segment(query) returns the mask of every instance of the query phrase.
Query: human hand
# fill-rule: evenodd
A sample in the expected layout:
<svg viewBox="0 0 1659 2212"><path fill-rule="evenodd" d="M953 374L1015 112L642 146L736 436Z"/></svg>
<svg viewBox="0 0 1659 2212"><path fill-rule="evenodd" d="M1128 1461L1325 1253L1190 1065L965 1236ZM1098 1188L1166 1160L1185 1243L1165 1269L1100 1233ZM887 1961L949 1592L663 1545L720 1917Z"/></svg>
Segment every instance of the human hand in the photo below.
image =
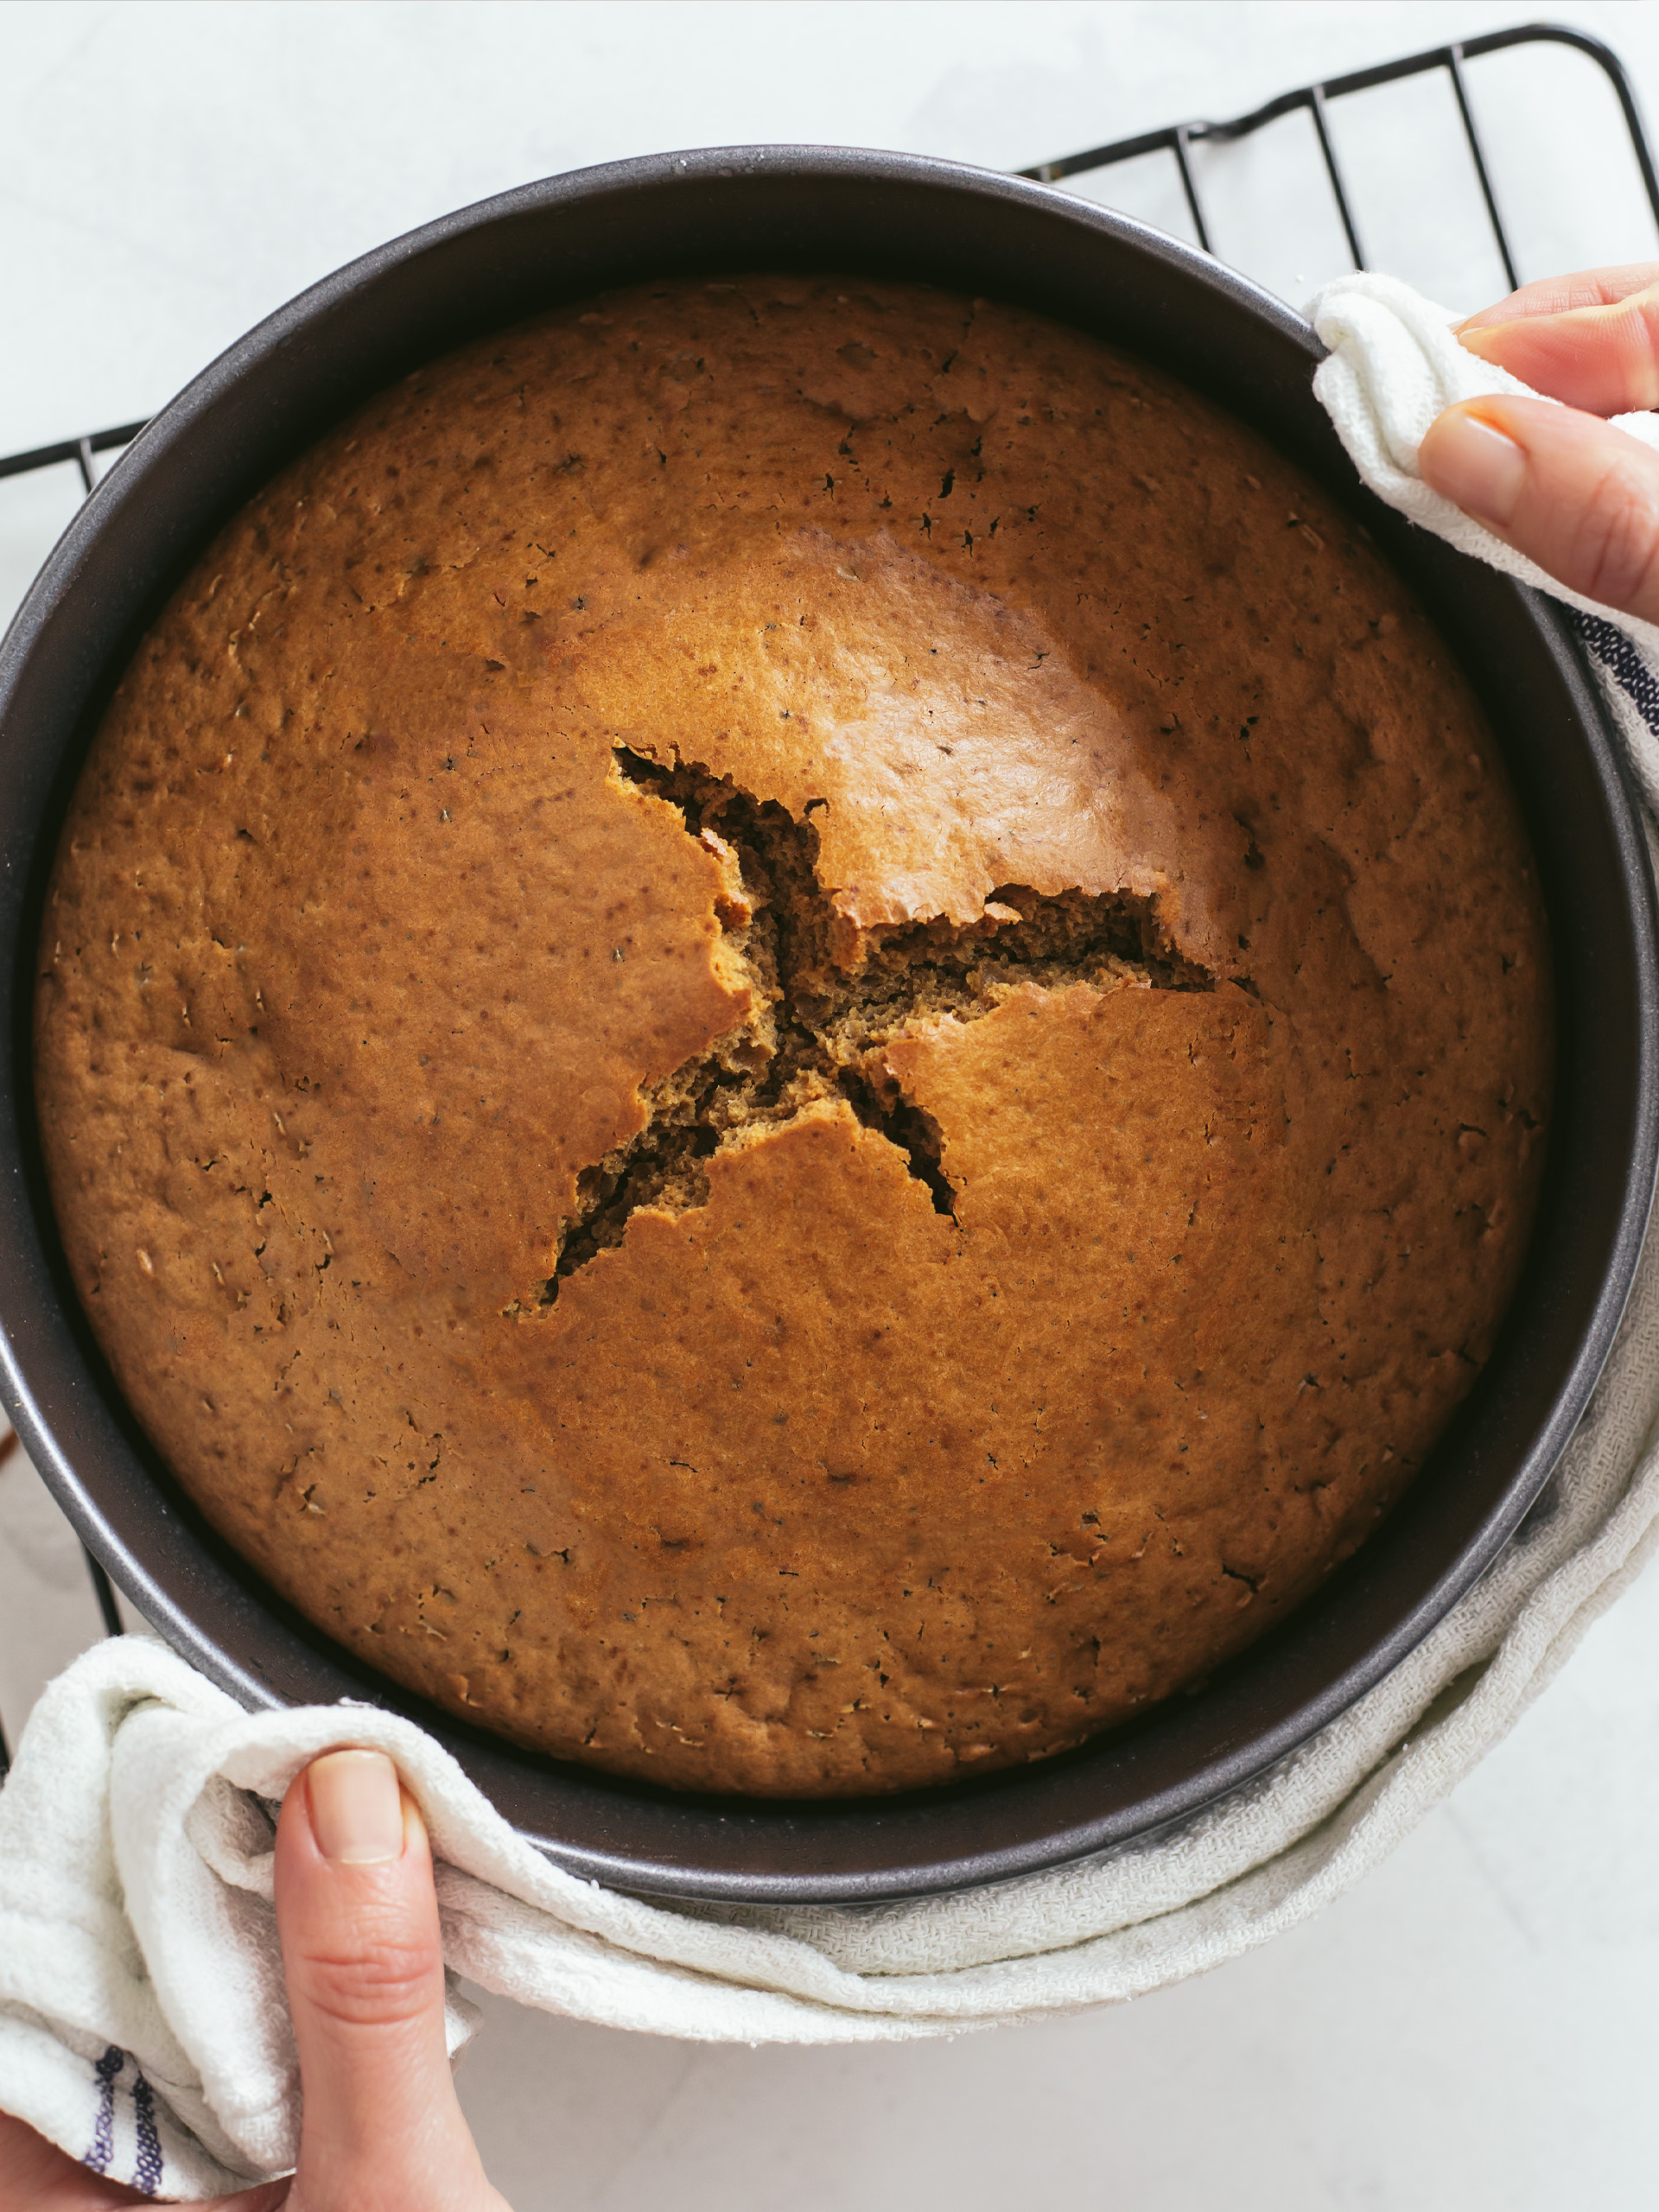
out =
<svg viewBox="0 0 1659 2212"><path fill-rule="evenodd" d="M486 2177L454 2092L445 2045L443 1970L429 1847L422 1817L383 1753L344 1750L315 1759L286 1793L276 1845L276 1904L289 1999L298 2047L303 2098L299 2162L294 2177L218 2201L224 2212L509 2212ZM0 2114L0 2212L89 2212L151 2201L92 2174L20 2121Z"/></svg>
<svg viewBox="0 0 1659 2212"><path fill-rule="evenodd" d="M1467 349L1565 404L1529 397L1494 396L1461 402L1439 415L1420 446L1421 479L1575 592L1650 621L1659 622L1659 454L1600 418L1659 407L1659 263L1597 270L1530 284L1459 326L1457 334Z"/></svg>

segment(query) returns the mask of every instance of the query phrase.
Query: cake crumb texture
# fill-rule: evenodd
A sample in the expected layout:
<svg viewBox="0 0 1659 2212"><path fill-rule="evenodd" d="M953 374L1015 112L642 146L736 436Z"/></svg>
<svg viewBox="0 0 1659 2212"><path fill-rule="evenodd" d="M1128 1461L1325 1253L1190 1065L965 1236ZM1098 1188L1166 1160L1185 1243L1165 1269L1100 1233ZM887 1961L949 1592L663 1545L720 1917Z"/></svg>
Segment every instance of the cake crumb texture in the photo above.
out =
<svg viewBox="0 0 1659 2212"><path fill-rule="evenodd" d="M1026 313L909 286L761 278L645 286L542 317L408 377L293 464L224 530L140 645L103 720L65 826L41 932L35 1075L48 1163L72 1273L114 1372L151 1438L215 1527L320 1628L392 1679L519 1743L677 1787L793 1796L897 1789L1052 1755L1201 1678L1314 1591L1399 1497L1489 1356L1527 1243L1548 1119L1552 1039L1548 945L1528 843L1490 733L1439 634L1348 517L1253 433L1145 364Z"/></svg>

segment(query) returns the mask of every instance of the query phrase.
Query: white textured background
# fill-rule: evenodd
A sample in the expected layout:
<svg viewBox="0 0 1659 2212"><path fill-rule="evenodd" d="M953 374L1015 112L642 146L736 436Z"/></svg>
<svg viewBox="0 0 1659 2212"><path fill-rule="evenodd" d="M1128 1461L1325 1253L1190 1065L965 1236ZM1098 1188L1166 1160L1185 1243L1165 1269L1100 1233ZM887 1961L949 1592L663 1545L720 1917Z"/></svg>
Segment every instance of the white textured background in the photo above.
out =
<svg viewBox="0 0 1659 2212"><path fill-rule="evenodd" d="M676 2206L677 2212L976 2212L1046 2201L1121 2212L1649 2212L1659 2198L1659 1583L1649 1578L1601 1626L1520 1729L1368 1885L1296 1936L1212 1977L1122 2010L949 2044L845 2051L710 2050L577 2026L493 2005L461 2078L488 2166L519 2212ZM669 147L760 140L867 143L1014 168L1186 117L1234 114L1290 86L1524 19L1526 4L1096 3L1096 0L428 0L428 4L89 4L13 0L0 9L0 454L145 415L257 317L345 259L436 213L542 173ZM1588 62L1550 50L1471 63L1471 78L1526 275L1659 251L1612 105ZM1503 289L1444 80L1340 105L1334 118L1371 260L1470 308ZM1294 299L1346 264L1304 118L1198 161L1222 252ZM98 1630L74 1541L25 1463L0 1469L0 1713L14 1741L38 1687ZM0 484L0 615L9 613L78 496L72 468ZM1659 8L1612 3L1554 11L1614 44L1659 111ZM1183 231L1171 171L1151 161L1088 188Z"/></svg>

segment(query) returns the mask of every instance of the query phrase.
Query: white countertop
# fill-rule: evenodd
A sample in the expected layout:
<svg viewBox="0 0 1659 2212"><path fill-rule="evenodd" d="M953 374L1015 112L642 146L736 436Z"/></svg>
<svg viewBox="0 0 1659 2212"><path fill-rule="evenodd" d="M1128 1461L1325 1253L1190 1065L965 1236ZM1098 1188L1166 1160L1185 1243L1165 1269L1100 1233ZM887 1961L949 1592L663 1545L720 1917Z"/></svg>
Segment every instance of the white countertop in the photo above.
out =
<svg viewBox="0 0 1659 2212"><path fill-rule="evenodd" d="M1119 2010L954 2042L845 2050L710 2049L582 2027L493 2003L461 2081L490 2172L519 2212L673 2204L690 2212L871 2212L948 2202L959 2212L1035 2202L1179 2212L1648 2212L1658 2196L1652 2087L1659 2061L1659 1579L1649 1574L1602 1624L1514 1734L1370 1882L1294 1936L1204 1980ZM543 173L672 146L791 139L895 146L1012 168L1194 115L1232 115L1292 85L1527 19L1523 4L1101 3L1090 0L592 0L292 5L14 1L0 11L0 454L144 416L259 316L346 258L441 212ZM1611 105L1589 63L1554 50L1473 62L1469 75L1527 275L1659 252ZM1339 106L1335 123L1371 259L1470 308L1504 289L1443 81ZM1294 299L1345 264L1304 118L1198 160L1222 251ZM14 1741L36 1688L99 1629L72 1536L24 1463L0 1469L0 1713ZM73 469L0 484L0 619L10 611L77 497ZM1659 9L1617 3L1554 11L1616 47L1659 121ZM1089 188L1151 219L1185 227L1171 168L1153 161Z"/></svg>

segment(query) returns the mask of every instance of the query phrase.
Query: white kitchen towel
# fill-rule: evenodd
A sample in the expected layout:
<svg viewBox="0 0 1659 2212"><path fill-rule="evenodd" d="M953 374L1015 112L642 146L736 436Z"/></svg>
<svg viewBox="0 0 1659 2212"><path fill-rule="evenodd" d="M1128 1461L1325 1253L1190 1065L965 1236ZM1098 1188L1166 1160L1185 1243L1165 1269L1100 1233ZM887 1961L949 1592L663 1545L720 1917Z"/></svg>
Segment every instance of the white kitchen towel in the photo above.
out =
<svg viewBox="0 0 1659 2212"><path fill-rule="evenodd" d="M607 2025L710 2040L830 2042L947 2034L1135 1997L1237 1956L1305 1919L1376 1866L1501 1737L1659 1543L1659 1249L1649 1248L1608 1370L1544 1497L1487 1576L1377 1689L1268 1775L1168 1834L1115 1855L963 1896L857 1909L680 1908L646 1904L564 1875L509 1829L441 1750L408 1721L355 1705L248 1716L155 1640L128 1637L95 1648L51 1688L32 1715L0 1803L0 2102L91 2165L158 2194L197 2199L286 2169L296 2153L297 2083L270 1899L273 1808L307 1758L342 1741L384 1746L422 1801L437 1852L447 1956L454 1971L524 2003ZM1400 290L1397 308L1373 278L1323 296L1339 368L1321 368L1324 396L1376 489L1415 486L1419 519L1484 556L1455 510L1436 518L1410 463L1439 392L1464 397L1444 318Z"/></svg>
<svg viewBox="0 0 1659 2212"><path fill-rule="evenodd" d="M1314 387L1364 482L1389 505L1460 550L1565 602L1590 657L1648 808L1659 814L1659 626L1608 607L1570 590L1424 483L1417 473L1417 449L1432 421L1448 404L1497 393L1540 397L1516 378L1464 349L1453 333L1459 317L1429 302L1395 277L1363 272L1333 281L1317 292L1306 311L1330 354L1315 372ZM1659 415L1637 411L1611 417L1617 429L1659 450Z"/></svg>

